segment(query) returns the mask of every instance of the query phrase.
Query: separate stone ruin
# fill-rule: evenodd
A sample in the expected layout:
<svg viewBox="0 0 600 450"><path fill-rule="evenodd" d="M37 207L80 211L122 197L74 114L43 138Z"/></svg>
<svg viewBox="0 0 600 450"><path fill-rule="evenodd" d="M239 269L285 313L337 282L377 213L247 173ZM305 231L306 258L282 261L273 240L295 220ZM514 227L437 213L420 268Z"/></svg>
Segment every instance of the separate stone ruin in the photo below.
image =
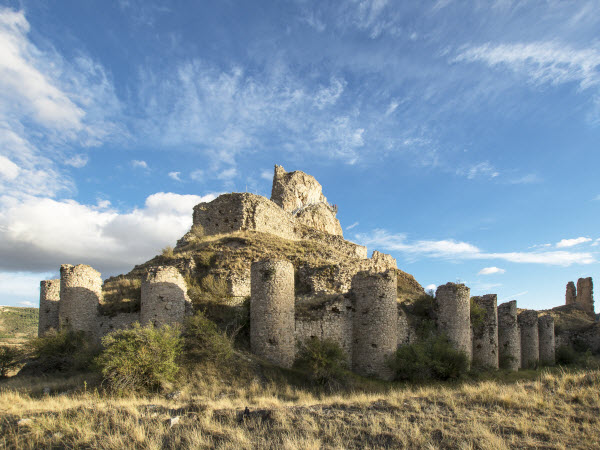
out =
<svg viewBox="0 0 600 450"><path fill-rule="evenodd" d="M44 280L40 282L40 299L39 312L38 335L42 336L52 329L57 330L59 329L59 312L60 290L60 279L54 279L52 280Z"/></svg>
<svg viewBox="0 0 600 450"><path fill-rule="evenodd" d="M470 321L470 289L463 284L448 283L438 287L436 293L436 300L438 323L438 329L444 333L457 350L464 351L471 361L472 355L471 324Z"/></svg>
<svg viewBox="0 0 600 450"><path fill-rule="evenodd" d="M187 295L187 287L184 279L176 268L167 266L160 266L149 272L143 281L141 287L141 302L140 321L142 325L152 324L157 326L182 323L186 315L186 311L191 310L191 303Z"/></svg>
<svg viewBox="0 0 600 450"><path fill-rule="evenodd" d="M472 362L475 367L498 369L499 365L498 342L498 321L497 298L497 294L489 294L479 297L474 297L470 300L484 312L483 317L479 317L477 322L472 323L472 330L473 334L472 345Z"/></svg>
<svg viewBox="0 0 600 450"><path fill-rule="evenodd" d="M102 296L102 281L101 274L88 265L70 265L66 264L61 266L60 271L61 276L60 287L59 318L59 325L77 331L89 332L96 329L97 323L98 309Z"/></svg>
<svg viewBox="0 0 600 450"><path fill-rule="evenodd" d="M539 350L539 356L540 362L544 365L555 365L555 339L554 318L549 314L538 317Z"/></svg>
<svg viewBox="0 0 600 450"><path fill-rule="evenodd" d="M355 299L355 309L353 325L353 338L352 369L357 373L364 376L374 376L385 379L389 379L394 375L387 363L397 348L398 323L397 290L397 280L396 273L392 271L381 273L369 273L361 272L355 275L352 281L352 289Z"/></svg>
<svg viewBox="0 0 600 450"><path fill-rule="evenodd" d="M250 317L251 323L250 334L251 348L252 352L281 367L291 367L295 358L295 342L294 338L295 314L294 266L288 261L260 261L252 264L251 271L251 291Z"/></svg>
<svg viewBox="0 0 600 450"><path fill-rule="evenodd" d="M418 306L426 292L412 276L398 269L396 260L392 256L376 251L368 259L366 247L344 240L335 207L329 205L318 182L303 172L288 172L276 165L271 199L248 193L223 194L213 201L196 205L193 212L193 226L170 255L159 255L124 275L107 279L103 284L100 273L86 265L62 265L60 280L41 281L39 336L53 329L66 328L87 333L96 341L112 331L130 327L135 323L157 326L181 324L195 310L190 297L196 302L202 302L196 291L208 296L211 286L227 291L223 304L230 308L247 308L249 299L250 347L253 353L276 365L288 368L292 366L301 344L310 339L330 339L340 345L352 370L361 375L388 379L393 376L387 362L400 346L413 344L422 339L421 326L427 323L446 336L456 349L464 352L475 366L495 369L500 366L512 369L535 366L540 358L545 365L554 363L554 323L551 316L540 317L536 311L524 311L517 317L516 300L498 306L495 293L473 298L473 305L484 313L471 315L470 289L462 284L448 283L438 287L435 300L425 297L426 311L418 312ZM580 279L577 285L570 283L567 289L567 302L593 313L592 279Z"/></svg>
<svg viewBox="0 0 600 450"><path fill-rule="evenodd" d="M500 368L516 371L521 367L521 336L518 323L517 312L517 302L513 300L498 306L498 336L499 364Z"/></svg>
<svg viewBox="0 0 600 450"><path fill-rule="evenodd" d="M565 299L565 304L568 305L575 304L576 302L576 289L575 285L573 281L569 281L567 284L566 288Z"/></svg>
<svg viewBox="0 0 600 450"><path fill-rule="evenodd" d="M593 292L593 286L592 277L586 278L579 278L577 282L577 290L576 303L581 306L584 310L591 315L595 315L594 307Z"/></svg>
<svg viewBox="0 0 600 450"><path fill-rule="evenodd" d="M525 310L518 314L518 320L521 336L521 368L526 369L532 369L537 368L539 361L539 343L538 320L538 315L537 311L531 310Z"/></svg>

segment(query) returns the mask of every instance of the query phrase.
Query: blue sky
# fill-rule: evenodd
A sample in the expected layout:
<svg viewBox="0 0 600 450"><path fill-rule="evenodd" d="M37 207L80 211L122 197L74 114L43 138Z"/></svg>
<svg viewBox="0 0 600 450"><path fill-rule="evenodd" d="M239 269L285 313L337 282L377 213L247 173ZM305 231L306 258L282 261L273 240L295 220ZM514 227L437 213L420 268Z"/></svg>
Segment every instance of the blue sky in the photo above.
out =
<svg viewBox="0 0 600 450"><path fill-rule="evenodd" d="M563 304L566 282L598 274L600 254L600 187L597 179L600 157L600 1L453 1L395 2L390 0L242 2L60 1L0 1L0 305L38 304L39 280L57 276L60 263L89 263L107 276L127 271L171 245L190 227L192 206L224 192L249 190L269 197L274 163L312 174L320 181L329 200L338 205L345 238L391 254L425 287L459 280L470 286L473 294L497 293L500 300L518 299L518 306L541 309Z"/></svg>

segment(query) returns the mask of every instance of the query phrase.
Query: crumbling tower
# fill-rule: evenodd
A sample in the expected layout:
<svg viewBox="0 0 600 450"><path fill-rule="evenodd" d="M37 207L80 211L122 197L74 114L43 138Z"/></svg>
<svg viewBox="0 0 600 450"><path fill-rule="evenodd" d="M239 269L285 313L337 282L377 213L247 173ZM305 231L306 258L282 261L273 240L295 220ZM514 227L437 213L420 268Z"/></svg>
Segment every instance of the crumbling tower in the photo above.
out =
<svg viewBox="0 0 600 450"><path fill-rule="evenodd" d="M577 288L576 303L580 305L588 314L594 315L593 286L592 277L586 278L579 278L577 282Z"/></svg>
<svg viewBox="0 0 600 450"><path fill-rule="evenodd" d="M99 303L102 297L102 283L101 274L88 265L72 265L66 264L61 266L59 314L59 326L62 328L69 328L75 331L82 331L90 333L96 330Z"/></svg>
<svg viewBox="0 0 600 450"><path fill-rule="evenodd" d="M438 287L436 293L436 298L438 322L438 329L445 334L457 350L464 351L471 361L472 351L470 324L470 289L463 284L448 283Z"/></svg>
<svg viewBox="0 0 600 450"><path fill-rule="evenodd" d="M44 280L40 282L40 299L39 312L38 335L40 338L51 329L58 330L59 328L59 312L60 290L60 279L54 279L52 280Z"/></svg>
<svg viewBox="0 0 600 450"><path fill-rule="evenodd" d="M295 343L294 339L295 315L294 268L291 262L278 260L266 260L252 263L251 268L250 338L252 352L279 366L288 368L292 366L295 356Z"/></svg>
<svg viewBox="0 0 600 450"><path fill-rule="evenodd" d="M573 281L569 281L566 286L565 300L565 304L567 305L574 304L576 301L576 290L575 285Z"/></svg>
<svg viewBox="0 0 600 450"><path fill-rule="evenodd" d="M516 371L520 368L521 362L521 339L517 316L517 303L515 299L498 306L498 331L499 353L499 366L504 369L508 369Z"/></svg>
<svg viewBox="0 0 600 450"><path fill-rule="evenodd" d="M498 321L497 298L497 294L489 294L479 297L473 297L472 300L476 305L483 309L485 313L480 323L473 323L473 335L472 354L473 366L497 369L499 365L498 344Z"/></svg>
<svg viewBox="0 0 600 450"><path fill-rule="evenodd" d="M395 271L390 270L382 273L359 272L352 278L352 289L355 299L355 310L353 322L353 340L352 369L357 373L364 376L374 376L385 379L390 379L393 374L386 361L391 357L397 348L398 316L396 299L397 295L397 276Z"/></svg>
<svg viewBox="0 0 600 450"><path fill-rule="evenodd" d="M152 324L157 326L180 323L184 320L189 303L186 284L181 274L175 267L167 266L162 266L154 268L150 271L142 282L141 289L141 298L140 321L142 325Z"/></svg>
<svg viewBox="0 0 600 450"><path fill-rule="evenodd" d="M538 318L539 349L539 354L540 362L545 365L555 365L555 345L554 322L554 318L550 315L545 315Z"/></svg>
<svg viewBox="0 0 600 450"><path fill-rule="evenodd" d="M533 310L524 310L518 316L518 321L520 329L521 339L521 368L527 369L536 368L539 361L539 345L538 322L538 313Z"/></svg>

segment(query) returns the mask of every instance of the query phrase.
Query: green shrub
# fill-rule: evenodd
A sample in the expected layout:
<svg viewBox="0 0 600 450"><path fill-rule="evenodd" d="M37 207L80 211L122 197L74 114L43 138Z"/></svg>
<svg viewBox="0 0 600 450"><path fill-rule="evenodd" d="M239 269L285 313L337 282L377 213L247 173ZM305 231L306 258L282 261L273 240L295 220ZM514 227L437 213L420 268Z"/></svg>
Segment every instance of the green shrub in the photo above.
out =
<svg viewBox="0 0 600 450"><path fill-rule="evenodd" d="M174 249L172 246L166 246L166 247L162 249L162 256L167 259L173 259L175 258Z"/></svg>
<svg viewBox="0 0 600 450"><path fill-rule="evenodd" d="M412 344L403 346L398 349L390 362L390 366L394 371L396 380L422 381L436 379L440 380L455 379L466 373L469 367L468 356L463 352L455 349L445 336L440 335Z"/></svg>
<svg viewBox="0 0 600 450"><path fill-rule="evenodd" d="M470 318L471 324L474 330L481 330L485 322L486 316L486 309L476 303L472 297L470 300Z"/></svg>
<svg viewBox="0 0 600 450"><path fill-rule="evenodd" d="M233 346L231 341L223 332L219 331L217 324L209 319L201 312L197 312L194 316L187 319L185 323L184 336L184 344L186 357L192 360L199 361L212 361L214 362L228 360L233 354Z"/></svg>
<svg viewBox="0 0 600 450"><path fill-rule="evenodd" d="M174 382L179 369L177 360L181 353L182 341L179 330L175 327L165 326L158 328L151 326L142 327L136 323L133 328L116 331L105 336L102 340L104 350L96 360L106 383L111 388L118 392L131 391L146 392L159 390Z"/></svg>
<svg viewBox="0 0 600 450"><path fill-rule="evenodd" d="M337 342L331 339L324 339L312 338L304 342L300 347L299 352L294 366L299 369L307 372L311 380L320 385L330 388L336 388L346 384L348 379L347 366L347 359L344 352Z"/></svg>
<svg viewBox="0 0 600 450"><path fill-rule="evenodd" d="M35 373L64 372L82 370L90 368L93 362L94 358L99 352L99 347L91 341L88 335L80 331L73 331L68 329L64 329L60 331L50 330L44 337L32 338L27 345L27 349L29 354L32 359L24 369L25 373Z"/></svg>
<svg viewBox="0 0 600 450"><path fill-rule="evenodd" d="M0 346L0 378L3 378L7 376L9 371L10 370L18 366L22 358L22 354L17 347L9 346Z"/></svg>

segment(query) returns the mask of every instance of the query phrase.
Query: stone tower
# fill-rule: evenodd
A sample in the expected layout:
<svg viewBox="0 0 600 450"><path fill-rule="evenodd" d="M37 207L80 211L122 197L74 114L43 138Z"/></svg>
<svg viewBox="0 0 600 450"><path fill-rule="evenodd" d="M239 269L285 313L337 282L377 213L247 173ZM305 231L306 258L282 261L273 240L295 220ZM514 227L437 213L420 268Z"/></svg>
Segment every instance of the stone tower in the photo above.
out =
<svg viewBox="0 0 600 450"><path fill-rule="evenodd" d="M521 339L517 316L517 304L516 299L502 304L498 308L498 330L499 352L499 366L504 369L508 369L516 371L520 368L521 362Z"/></svg>
<svg viewBox="0 0 600 450"><path fill-rule="evenodd" d="M292 366L295 356L295 342L294 338L295 316L294 268L291 262L278 260L266 260L252 263L251 268L250 338L252 352L279 366L288 368Z"/></svg>
<svg viewBox="0 0 600 450"><path fill-rule="evenodd" d="M61 266L60 272L61 276L60 287L59 318L59 324L61 328L69 328L75 331L93 332L97 327L98 308L102 295L102 283L101 274L88 265L70 265L66 264Z"/></svg>
<svg viewBox="0 0 600 450"><path fill-rule="evenodd" d="M436 293L436 299L438 323L439 330L445 334L457 350L464 351L471 361L472 353L472 349L470 325L470 289L463 284L448 283L438 287Z"/></svg>
<svg viewBox="0 0 600 450"><path fill-rule="evenodd" d="M569 281L566 286L565 300L565 304L567 305L574 304L576 301L576 290L575 285L573 281Z"/></svg>
<svg viewBox="0 0 600 450"><path fill-rule="evenodd" d="M384 379L390 379L393 375L393 371L387 366L387 361L393 354L397 348L398 321L397 302L397 276L395 271L390 270L382 273L359 272L352 278L352 289L355 299L355 310L353 322L353 333L352 370L363 376L374 376Z"/></svg>
<svg viewBox="0 0 600 450"><path fill-rule="evenodd" d="M555 365L555 343L554 322L554 318L550 315L545 315L538 318L539 349L539 354L540 362L545 365Z"/></svg>
<svg viewBox="0 0 600 450"><path fill-rule="evenodd" d="M184 279L177 268L169 266L162 266L154 268L150 271L142 282L141 289L141 297L140 320L142 325L152 324L158 326L169 324L174 324L183 322L190 302L187 296L187 288Z"/></svg>
<svg viewBox="0 0 600 450"><path fill-rule="evenodd" d="M484 310L485 314L480 323L473 323L473 336L472 359L474 366L480 367L497 369L499 366L498 343L498 321L497 298L497 294L490 294L480 297L473 297L472 300L475 304Z"/></svg>
<svg viewBox="0 0 600 450"><path fill-rule="evenodd" d="M586 278L579 278L577 282L577 288L576 303L580 305L588 314L594 315L593 286L592 277Z"/></svg>
<svg viewBox="0 0 600 450"><path fill-rule="evenodd" d="M60 279L54 279L52 280L44 280L40 282L40 297L39 312L38 335L40 338L51 329L58 330L59 328L59 312L60 290Z"/></svg>
<svg viewBox="0 0 600 450"><path fill-rule="evenodd" d="M539 345L538 322L538 315L536 311L530 310L524 310L518 316L518 321L520 329L521 339L521 368L528 369L536 368L539 361Z"/></svg>

